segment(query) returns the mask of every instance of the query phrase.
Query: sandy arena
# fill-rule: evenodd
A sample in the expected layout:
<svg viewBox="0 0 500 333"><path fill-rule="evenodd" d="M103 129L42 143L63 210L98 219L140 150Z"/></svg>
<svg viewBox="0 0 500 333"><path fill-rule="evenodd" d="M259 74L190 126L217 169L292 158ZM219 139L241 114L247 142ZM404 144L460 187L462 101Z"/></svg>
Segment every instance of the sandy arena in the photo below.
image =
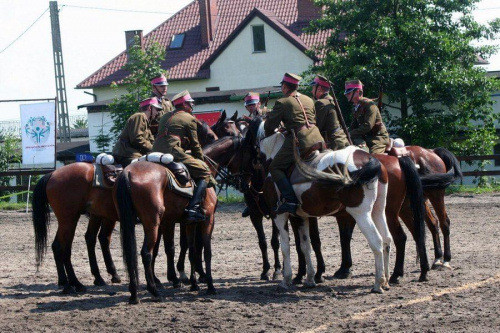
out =
<svg viewBox="0 0 500 333"><path fill-rule="evenodd" d="M145 289L144 272L140 270L141 304L133 306L128 304L128 280L122 261L118 226L114 233L111 246L114 260L122 280L122 284L94 287L84 237L88 218L81 217L73 247L73 262L77 276L88 288L87 293L74 296L62 295L56 284L58 277L50 248L40 271L36 273L33 230L30 213L0 211L0 255L1 259L0 284L0 331L54 331L75 332L80 331L119 332L130 331L155 332L362 332L498 332L500 328L500 230L500 194L484 195L453 195L445 198L451 220L452 270L430 271L428 283L417 283L419 274L413 241L407 243L405 270L406 274L400 285L394 286L383 295L369 294L374 281L374 265L373 256L358 228L353 235L353 277L347 280L337 280L332 277L340 262L340 247L336 222L331 218L321 218L320 225L323 252L327 266L326 281L314 289L297 288L287 292L278 290L276 281L260 281L261 257L256 234L249 219L241 218L242 205L226 205L219 208L213 239L213 276L218 295L206 297L206 286L202 284L200 292L190 292L188 287L174 289L166 280L166 260L162 245L157 268L158 275L164 286L161 291L164 301L160 303L149 302L150 295ZM427 230L428 256L433 259L432 238ZM97 254L102 275L107 276L99 247ZM49 239L51 244L58 223L54 218ZM138 241L142 246L142 226L138 225L136 231ZM297 255L292 252L293 272L297 272ZM271 226L269 220L265 225L269 241ZM395 258L394 251L391 255L391 273Z"/></svg>

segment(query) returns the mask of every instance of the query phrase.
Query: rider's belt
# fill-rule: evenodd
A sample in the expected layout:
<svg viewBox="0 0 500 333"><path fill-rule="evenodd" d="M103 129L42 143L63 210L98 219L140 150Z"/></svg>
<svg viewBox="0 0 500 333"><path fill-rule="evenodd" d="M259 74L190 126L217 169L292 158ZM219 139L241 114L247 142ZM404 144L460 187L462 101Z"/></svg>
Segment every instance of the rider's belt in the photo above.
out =
<svg viewBox="0 0 500 333"><path fill-rule="evenodd" d="M295 133L296 134L298 134L301 130L315 127L315 125L314 124L310 124L308 127L307 124L305 124L296 128L292 129Z"/></svg>

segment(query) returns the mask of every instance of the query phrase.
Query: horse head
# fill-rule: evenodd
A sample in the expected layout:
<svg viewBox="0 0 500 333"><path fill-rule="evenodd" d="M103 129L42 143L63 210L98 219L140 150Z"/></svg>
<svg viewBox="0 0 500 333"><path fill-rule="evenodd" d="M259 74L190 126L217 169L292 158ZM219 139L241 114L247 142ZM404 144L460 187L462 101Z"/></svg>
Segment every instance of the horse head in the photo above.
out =
<svg viewBox="0 0 500 333"><path fill-rule="evenodd" d="M218 138L218 137L206 122L198 119L197 122L198 123L197 130L197 134L200 145L203 147L214 142L219 139Z"/></svg>
<svg viewBox="0 0 500 333"><path fill-rule="evenodd" d="M225 117L227 112L223 111L222 115L212 127L212 129L218 137L231 136L235 136L240 137L242 136L240 131L237 127L235 121L237 118L238 113L237 112L230 118Z"/></svg>

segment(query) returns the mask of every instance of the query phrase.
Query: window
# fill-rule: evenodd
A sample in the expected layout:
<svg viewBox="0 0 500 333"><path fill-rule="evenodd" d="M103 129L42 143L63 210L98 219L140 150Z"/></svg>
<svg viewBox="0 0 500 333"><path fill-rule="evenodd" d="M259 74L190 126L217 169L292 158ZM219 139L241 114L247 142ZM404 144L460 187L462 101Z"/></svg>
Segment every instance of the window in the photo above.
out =
<svg viewBox="0 0 500 333"><path fill-rule="evenodd" d="M206 87L206 92L219 91L220 91L220 87Z"/></svg>
<svg viewBox="0 0 500 333"><path fill-rule="evenodd" d="M254 52L264 52L266 51L265 44L265 39L264 28L263 24L258 26L252 26L253 36L253 40Z"/></svg>
<svg viewBox="0 0 500 333"><path fill-rule="evenodd" d="M177 35L173 35L172 38L170 45L170 49L177 49L182 48L184 40L185 34L175 34Z"/></svg>
<svg viewBox="0 0 500 333"><path fill-rule="evenodd" d="M494 146L494 155L500 155L500 144L498 144ZM500 160L495 160L495 164L493 165L497 166L500 166Z"/></svg>

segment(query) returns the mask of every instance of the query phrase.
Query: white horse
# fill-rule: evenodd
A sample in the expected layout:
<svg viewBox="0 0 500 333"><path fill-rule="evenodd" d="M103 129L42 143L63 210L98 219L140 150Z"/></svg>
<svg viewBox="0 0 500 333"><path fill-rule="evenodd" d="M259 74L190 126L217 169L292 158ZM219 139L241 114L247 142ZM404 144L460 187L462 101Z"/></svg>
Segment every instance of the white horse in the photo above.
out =
<svg viewBox="0 0 500 333"><path fill-rule="evenodd" d="M291 176L291 180L296 195L301 205L296 214L303 218L303 225L299 230L301 241L301 249L306 259L307 276L303 286L314 287L314 268L312 264L308 217L316 217L333 215L345 209L356 221L361 231L366 238L374 254L376 275L372 292L380 293L389 288L389 258L392 240L386 221L385 210L388 181L386 169L378 161L362 150L353 146L337 151L330 151L319 157L319 161L313 170L296 156L296 167ZM288 289L292 283L292 273L290 259L289 233L285 228L289 213L285 213L277 216L274 220L279 230L284 265L283 274L283 279L280 283L281 288ZM256 137L255 147L259 147L261 154L265 155L266 160L273 159L281 147L285 138L283 134L278 132L264 139L264 121L261 121ZM337 171L332 173L324 170ZM339 165L345 170L341 171Z"/></svg>

